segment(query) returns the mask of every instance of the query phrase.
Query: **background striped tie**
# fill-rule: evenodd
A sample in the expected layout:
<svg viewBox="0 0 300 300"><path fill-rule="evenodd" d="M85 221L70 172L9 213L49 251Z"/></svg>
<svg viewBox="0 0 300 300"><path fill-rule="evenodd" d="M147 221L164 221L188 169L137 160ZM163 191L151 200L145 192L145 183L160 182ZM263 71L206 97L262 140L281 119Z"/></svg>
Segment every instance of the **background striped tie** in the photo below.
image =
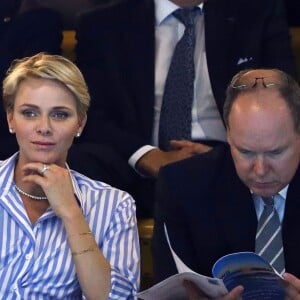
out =
<svg viewBox="0 0 300 300"><path fill-rule="evenodd" d="M264 204L264 209L262 214L258 222L256 238L256 247L255 251L268 262L276 269L278 273L283 274L285 270L284 256L283 249L282 239L281 226L280 220L277 212L274 206L274 198L266 198L262 197Z"/></svg>

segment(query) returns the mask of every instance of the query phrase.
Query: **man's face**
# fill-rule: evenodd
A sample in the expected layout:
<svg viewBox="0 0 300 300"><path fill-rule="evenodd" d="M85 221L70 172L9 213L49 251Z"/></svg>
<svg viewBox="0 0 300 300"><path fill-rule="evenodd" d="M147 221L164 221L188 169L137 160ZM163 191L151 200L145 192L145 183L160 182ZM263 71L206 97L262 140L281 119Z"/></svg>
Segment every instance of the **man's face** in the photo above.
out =
<svg viewBox="0 0 300 300"><path fill-rule="evenodd" d="M291 180L295 173L299 163L300 153L300 135L295 131L294 124L289 109L284 101L276 90L271 88L267 88L239 95L234 103L229 117L228 140L237 173L240 178L249 188L254 193L265 197L274 195L287 185Z"/></svg>
<svg viewBox="0 0 300 300"><path fill-rule="evenodd" d="M198 5L205 1L206 0L168 0L174 3L179 6L184 7L193 7Z"/></svg>

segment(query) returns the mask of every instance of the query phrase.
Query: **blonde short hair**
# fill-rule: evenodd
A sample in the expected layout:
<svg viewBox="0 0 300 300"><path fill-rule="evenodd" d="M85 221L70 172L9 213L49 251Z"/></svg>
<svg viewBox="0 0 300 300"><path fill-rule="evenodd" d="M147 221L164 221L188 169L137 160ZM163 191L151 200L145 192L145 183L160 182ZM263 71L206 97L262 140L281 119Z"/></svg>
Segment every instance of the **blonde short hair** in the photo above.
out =
<svg viewBox="0 0 300 300"><path fill-rule="evenodd" d="M76 102L77 112L81 120L85 117L90 104L90 97L87 86L82 74L76 65L64 57L57 55L51 55L43 53L39 53L35 55L18 60L14 60L7 72L6 77L3 82L3 95L4 107L7 112L13 110L15 98L21 82L29 78L37 78L53 80L58 82L67 88L73 95Z"/></svg>

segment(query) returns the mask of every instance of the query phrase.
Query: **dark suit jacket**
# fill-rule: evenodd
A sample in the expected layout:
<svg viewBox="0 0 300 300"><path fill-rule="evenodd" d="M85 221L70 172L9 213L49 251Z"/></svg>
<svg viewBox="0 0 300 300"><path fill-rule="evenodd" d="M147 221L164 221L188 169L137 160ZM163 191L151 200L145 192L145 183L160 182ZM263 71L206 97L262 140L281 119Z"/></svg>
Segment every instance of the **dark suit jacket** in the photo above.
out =
<svg viewBox="0 0 300 300"><path fill-rule="evenodd" d="M296 26L300 26L300 1L298 0L286 0L284 1L286 5L288 23L290 27Z"/></svg>
<svg viewBox="0 0 300 300"><path fill-rule="evenodd" d="M110 143L126 160L141 146L151 143L153 121L154 99L154 68L155 40L154 31L155 25L153 0L124 0L119 4L97 9L83 14L79 19L77 27L77 63L83 72L88 84L92 97L92 102L87 125L80 142L86 141L100 143ZM222 112L226 86L234 74L245 68L270 67L276 67L293 74L294 70L287 25L281 0L210 0L204 3L205 29L205 38L208 69L213 91L219 111ZM238 64L239 59L246 59L244 63Z"/></svg>
<svg viewBox="0 0 300 300"><path fill-rule="evenodd" d="M223 255L240 251L255 251L255 240L257 220L254 204L249 190L241 181L236 173L228 146L221 146L215 148L210 152L162 168L159 175L157 186L157 205L153 245L153 252L155 279L159 281L177 272L164 236L163 223L166 223L172 246L181 259L191 268L197 272L210 276L212 267L215 261ZM283 222L283 239L286 267L287 271L300 277L300 237L299 233L300 223L300 168L299 168L289 186L287 195L285 212Z"/></svg>
<svg viewBox="0 0 300 300"><path fill-rule="evenodd" d="M60 54L61 52L60 45L61 47L63 25L59 13L47 8L37 8L14 17L10 20L4 19L0 21L0 78L1 86L7 70L13 60L33 55L39 52L47 52L53 54ZM18 148L15 137L9 134L6 119L6 115L1 102L0 109L0 139L2 145L0 151L0 159L4 159L16 152Z"/></svg>

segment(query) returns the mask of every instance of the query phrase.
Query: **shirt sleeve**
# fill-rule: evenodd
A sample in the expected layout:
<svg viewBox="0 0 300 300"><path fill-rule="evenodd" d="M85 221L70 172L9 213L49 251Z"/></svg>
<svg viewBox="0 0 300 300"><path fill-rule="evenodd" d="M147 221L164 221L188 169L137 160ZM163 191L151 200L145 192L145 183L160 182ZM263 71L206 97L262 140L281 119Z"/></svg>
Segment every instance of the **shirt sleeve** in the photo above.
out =
<svg viewBox="0 0 300 300"><path fill-rule="evenodd" d="M111 222L105 237L105 244L103 250L111 266L111 291L109 295L109 299L135 299L135 296L139 289L140 273L140 251L136 217L134 200L126 193L123 193L122 199L117 206L112 216Z"/></svg>

